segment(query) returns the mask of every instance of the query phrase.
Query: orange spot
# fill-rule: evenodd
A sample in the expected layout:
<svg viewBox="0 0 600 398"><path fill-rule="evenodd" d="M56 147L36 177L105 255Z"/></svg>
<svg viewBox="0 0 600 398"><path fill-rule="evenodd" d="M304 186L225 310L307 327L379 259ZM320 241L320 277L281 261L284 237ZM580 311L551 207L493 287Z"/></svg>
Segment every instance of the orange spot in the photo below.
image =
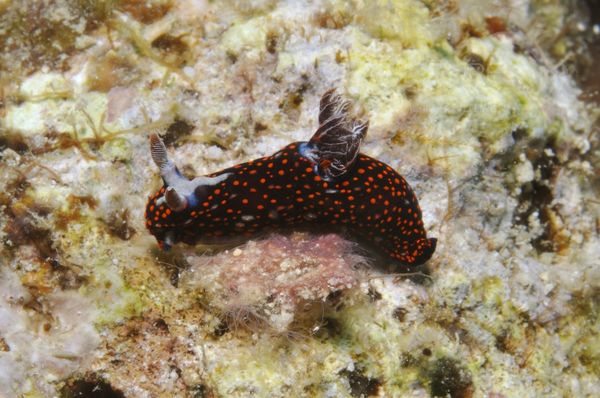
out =
<svg viewBox="0 0 600 398"><path fill-rule="evenodd" d="M370 201L371 204L375 204L376 203L376 199L375 198L371 198Z"/></svg>
<svg viewBox="0 0 600 398"><path fill-rule="evenodd" d="M283 166L284 165L288 163L288 159L283 159L282 162Z"/></svg>
<svg viewBox="0 0 600 398"><path fill-rule="evenodd" d="M210 206L209 205L209 202L203 202L203 206L206 207Z"/></svg>
<svg viewBox="0 0 600 398"><path fill-rule="evenodd" d="M348 195L348 200L351 201L355 200L354 199L354 196L350 195L349 197Z"/></svg>
<svg viewBox="0 0 600 398"><path fill-rule="evenodd" d="M363 174L365 173L365 169L363 168L359 168L358 171L359 174Z"/></svg>
<svg viewBox="0 0 600 398"><path fill-rule="evenodd" d="M214 192L215 195L219 195L221 192L221 190L219 189L215 189Z"/></svg>
<svg viewBox="0 0 600 398"><path fill-rule="evenodd" d="M244 198L243 200L242 198L242 204L248 204L248 199Z"/></svg>
<svg viewBox="0 0 600 398"><path fill-rule="evenodd" d="M304 170L308 173L311 173L312 172L312 168L310 167L308 167Z"/></svg>
<svg viewBox="0 0 600 398"><path fill-rule="evenodd" d="M300 203L304 202L304 199L302 197L298 197L297 199L296 197L296 201Z"/></svg>
<svg viewBox="0 0 600 398"><path fill-rule="evenodd" d="M284 170L279 170L278 173L279 175L283 176L285 174Z"/></svg>
<svg viewBox="0 0 600 398"><path fill-rule="evenodd" d="M264 177L260 179L259 182L264 184L266 181L266 180Z"/></svg>
<svg viewBox="0 0 600 398"><path fill-rule="evenodd" d="M237 180L234 180L232 184L235 186L237 186L241 183Z"/></svg>
<svg viewBox="0 0 600 398"><path fill-rule="evenodd" d="M225 211L229 214L232 214L233 213L233 209L229 208Z"/></svg>
<svg viewBox="0 0 600 398"><path fill-rule="evenodd" d="M155 209L154 205L151 205L149 209L151 212L154 211L154 207Z"/></svg>
<svg viewBox="0 0 600 398"><path fill-rule="evenodd" d="M274 164L271 162L267 164L268 169L269 168L273 168Z"/></svg>
<svg viewBox="0 0 600 398"><path fill-rule="evenodd" d="M317 176L314 177L314 181L318 182L321 181L321 177L317 175Z"/></svg>
<svg viewBox="0 0 600 398"><path fill-rule="evenodd" d="M262 205L257 205L257 209L259 210L263 210L264 208L264 206Z"/></svg>
<svg viewBox="0 0 600 398"><path fill-rule="evenodd" d="M257 173L257 170L251 170L250 169L249 174L253 175Z"/></svg>

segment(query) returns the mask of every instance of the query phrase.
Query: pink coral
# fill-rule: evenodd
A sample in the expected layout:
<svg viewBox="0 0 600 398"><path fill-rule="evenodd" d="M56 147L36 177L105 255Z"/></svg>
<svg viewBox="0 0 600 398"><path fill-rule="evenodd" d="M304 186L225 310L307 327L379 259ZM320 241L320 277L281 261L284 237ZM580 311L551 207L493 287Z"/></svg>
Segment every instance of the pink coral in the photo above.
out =
<svg viewBox="0 0 600 398"><path fill-rule="evenodd" d="M246 325L259 325L278 332L307 329L317 325L321 320L324 312L336 305L331 297L338 297L340 292L356 286L359 280L357 265L366 260L352 252L352 243L334 234L316 236L300 233L295 233L289 236L273 235L263 240L251 241L235 249L210 256L190 256L186 259L192 265L188 273L182 277L183 286L201 290L206 294L211 307L216 308L233 326Z"/></svg>

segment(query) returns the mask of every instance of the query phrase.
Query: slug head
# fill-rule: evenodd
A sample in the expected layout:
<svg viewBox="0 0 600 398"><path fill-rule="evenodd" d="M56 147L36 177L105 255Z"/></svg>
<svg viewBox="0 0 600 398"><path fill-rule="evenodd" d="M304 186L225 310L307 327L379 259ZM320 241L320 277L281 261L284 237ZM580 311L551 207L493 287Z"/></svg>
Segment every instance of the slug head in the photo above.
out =
<svg viewBox="0 0 600 398"><path fill-rule="evenodd" d="M216 184L228 178L229 174L225 173L215 177L200 176L190 180L181 174L174 163L168 157L167 150L164 144L157 134L151 134L150 139L150 151L152 159L159 169L163 182L163 187L149 198L145 211L146 226L150 232L157 240L161 249L167 250L175 243L181 240L186 240L182 233L186 226L191 222L190 213L198 204L200 200L207 196Z"/></svg>

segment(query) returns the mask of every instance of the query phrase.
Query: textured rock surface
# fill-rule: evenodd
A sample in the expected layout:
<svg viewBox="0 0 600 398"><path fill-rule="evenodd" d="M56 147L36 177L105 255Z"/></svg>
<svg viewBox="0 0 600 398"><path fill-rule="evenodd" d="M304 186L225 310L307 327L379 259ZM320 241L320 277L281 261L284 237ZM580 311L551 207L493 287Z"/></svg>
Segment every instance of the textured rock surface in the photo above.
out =
<svg viewBox="0 0 600 398"><path fill-rule="evenodd" d="M551 397L600 395L600 325L597 308L600 288L600 234L598 107L585 87L580 88L572 75L585 76L599 56L588 51L594 30L582 4L575 6L556 1L279 1L150 0L21 2L0 0L0 331L0 396L75 396L98 388L112 395L129 397L294 396L354 396ZM173 160L189 175L202 174L273 152L289 142L308 138L315 129L319 96L332 86L345 93L371 122L363 151L388 163L404 175L419 196L427 229L438 239L437 251L427 266L403 277L355 242L318 231L268 235L239 245L215 248L181 247L169 254L160 253L143 227L143 203L160 182L146 145L149 132L162 132Z"/></svg>

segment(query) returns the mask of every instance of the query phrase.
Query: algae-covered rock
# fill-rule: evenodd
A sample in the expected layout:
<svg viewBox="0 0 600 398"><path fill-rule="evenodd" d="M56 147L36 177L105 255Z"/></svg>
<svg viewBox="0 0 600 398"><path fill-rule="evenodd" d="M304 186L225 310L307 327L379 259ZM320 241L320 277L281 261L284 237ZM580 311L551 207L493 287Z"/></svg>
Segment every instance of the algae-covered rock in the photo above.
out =
<svg viewBox="0 0 600 398"><path fill-rule="evenodd" d="M0 396L36 397L99 394L130 397L311 396L591 397L600 395L598 295L600 288L600 236L598 108L593 85L598 56L598 27L592 3L530 0L521 2L388 0L250 1L135 0L22 2L0 0L0 355ZM346 95L370 127L361 151L387 163L406 177L419 199L426 228L439 242L430 262L406 275L396 274L397 268L373 249L330 231L277 231L223 246L178 246L170 253L161 252L144 226L144 204L161 182L149 154L148 135L161 133L173 160L187 177L213 172L270 153L293 141L308 139L316 128L319 97L331 87Z"/></svg>

